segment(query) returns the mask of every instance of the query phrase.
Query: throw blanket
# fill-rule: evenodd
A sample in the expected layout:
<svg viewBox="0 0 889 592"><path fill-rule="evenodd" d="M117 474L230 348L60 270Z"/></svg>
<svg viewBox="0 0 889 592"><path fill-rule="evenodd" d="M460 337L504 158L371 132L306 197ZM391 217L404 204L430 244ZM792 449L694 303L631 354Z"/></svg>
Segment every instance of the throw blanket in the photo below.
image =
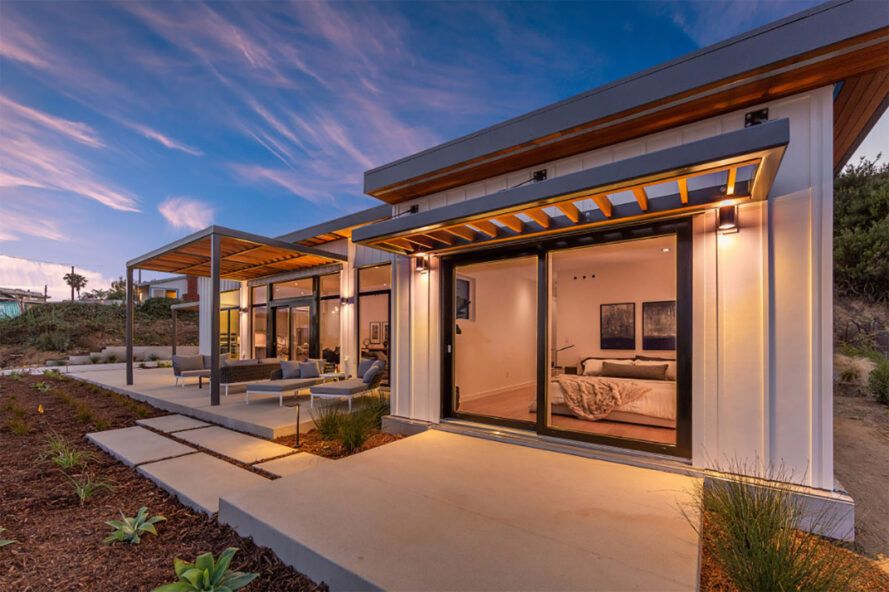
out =
<svg viewBox="0 0 889 592"><path fill-rule="evenodd" d="M604 377L561 374L556 378L564 392L565 403L574 415L582 419L591 420L601 419L609 414L617 407L635 401L652 389L632 381L620 381Z"/></svg>

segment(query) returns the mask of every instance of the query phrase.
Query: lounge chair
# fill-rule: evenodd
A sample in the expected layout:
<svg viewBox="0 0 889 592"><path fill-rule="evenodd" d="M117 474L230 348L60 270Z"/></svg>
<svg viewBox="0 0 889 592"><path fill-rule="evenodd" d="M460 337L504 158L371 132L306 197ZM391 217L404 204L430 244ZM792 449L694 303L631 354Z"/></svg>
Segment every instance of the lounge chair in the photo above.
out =
<svg viewBox="0 0 889 592"><path fill-rule="evenodd" d="M185 378L198 378L199 386L202 386L202 379L210 377L210 356L198 355L174 355L172 358L172 366L175 379L175 385L184 387L186 383Z"/></svg>
<svg viewBox="0 0 889 592"><path fill-rule="evenodd" d="M251 396L264 395L277 395L279 399L279 406L283 406L283 400L284 396L296 395L301 391L336 377L336 375L322 374L324 360L309 360L305 362L280 362L280 367L272 373L268 381L249 383L246 389L245 404L249 404ZM314 370L306 366L310 364L314 366Z"/></svg>
<svg viewBox="0 0 889 592"><path fill-rule="evenodd" d="M314 409L314 398L348 398L348 411L352 411L352 401L354 397L369 394L379 389L383 376L383 363L378 360L363 360L359 365L359 374L362 378L355 378L334 382L326 383L310 387L310 407Z"/></svg>

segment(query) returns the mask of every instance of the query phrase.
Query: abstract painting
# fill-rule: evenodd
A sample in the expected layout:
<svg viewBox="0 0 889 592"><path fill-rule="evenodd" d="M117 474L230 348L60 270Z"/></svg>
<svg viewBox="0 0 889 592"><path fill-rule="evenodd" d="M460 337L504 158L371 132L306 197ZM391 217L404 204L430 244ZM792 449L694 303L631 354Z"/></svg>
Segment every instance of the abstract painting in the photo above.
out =
<svg viewBox="0 0 889 592"><path fill-rule="evenodd" d="M600 309L600 348L611 350L635 350L635 303L617 303L615 304L601 304Z"/></svg>
<svg viewBox="0 0 889 592"><path fill-rule="evenodd" d="M642 306L643 342L643 350L676 350L676 301L656 301L654 302L643 302Z"/></svg>

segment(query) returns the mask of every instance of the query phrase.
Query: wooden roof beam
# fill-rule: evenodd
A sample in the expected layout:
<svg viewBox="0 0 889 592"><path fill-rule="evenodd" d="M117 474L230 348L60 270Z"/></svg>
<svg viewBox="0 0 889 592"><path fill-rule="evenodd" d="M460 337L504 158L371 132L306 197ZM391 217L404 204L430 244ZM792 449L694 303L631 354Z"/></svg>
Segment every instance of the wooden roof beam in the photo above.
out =
<svg viewBox="0 0 889 592"><path fill-rule="evenodd" d="M540 208L535 208L522 212L543 228L547 230L550 226L550 218L545 211Z"/></svg>
<svg viewBox="0 0 889 592"><path fill-rule="evenodd" d="M735 189L737 173L737 167L733 167L728 169L728 177L726 187L726 195L731 196L735 194Z"/></svg>
<svg viewBox="0 0 889 592"><path fill-rule="evenodd" d="M680 196L682 204L688 204L688 194L687 177L679 177L677 181Z"/></svg>
<svg viewBox="0 0 889 592"><path fill-rule="evenodd" d="M613 214L613 205L608 196L604 194L595 195L591 198L600 210L607 218L611 218Z"/></svg>
<svg viewBox="0 0 889 592"><path fill-rule="evenodd" d="M439 232L433 231L421 235L425 238L429 238L444 245L449 246L453 245L454 242L447 234Z"/></svg>
<svg viewBox="0 0 889 592"><path fill-rule="evenodd" d="M643 212L647 212L648 208L648 199L647 195L643 186L638 186L631 189L638 203L640 208Z"/></svg>
<svg viewBox="0 0 889 592"><path fill-rule="evenodd" d="M571 202L565 202L556 204L559 210L574 223L578 222L580 218L580 212L578 208Z"/></svg>
<svg viewBox="0 0 889 592"><path fill-rule="evenodd" d="M522 220L515 215L511 214L506 215L498 216L493 219L499 222L514 232L521 233L523 229L523 224Z"/></svg>
<svg viewBox="0 0 889 592"><path fill-rule="evenodd" d="M446 232L463 239L469 241L473 241L475 238L475 231L470 227L463 225L460 225L442 229Z"/></svg>
<svg viewBox="0 0 889 592"><path fill-rule="evenodd" d="M470 223L475 229L491 238L495 238L498 233L498 227L494 224L488 220L478 220Z"/></svg>

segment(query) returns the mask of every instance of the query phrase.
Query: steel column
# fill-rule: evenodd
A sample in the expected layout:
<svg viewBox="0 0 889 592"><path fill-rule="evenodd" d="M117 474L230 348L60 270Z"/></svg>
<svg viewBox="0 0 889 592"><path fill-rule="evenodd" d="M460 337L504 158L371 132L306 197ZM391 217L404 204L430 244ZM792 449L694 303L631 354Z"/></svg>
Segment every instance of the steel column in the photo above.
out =
<svg viewBox="0 0 889 592"><path fill-rule="evenodd" d="M126 305L125 340L126 346L126 385L133 385L133 348L134 326L134 302L133 269L127 266L126 277Z"/></svg>
<svg viewBox="0 0 889 592"><path fill-rule="evenodd" d="M211 237L211 272L210 276L211 282L210 288L211 292L210 297L211 309L210 313L211 327L211 368L210 387L211 405L216 406L220 404L220 353L219 349L220 339L220 310L221 306L220 297L221 243L221 235L214 233Z"/></svg>

